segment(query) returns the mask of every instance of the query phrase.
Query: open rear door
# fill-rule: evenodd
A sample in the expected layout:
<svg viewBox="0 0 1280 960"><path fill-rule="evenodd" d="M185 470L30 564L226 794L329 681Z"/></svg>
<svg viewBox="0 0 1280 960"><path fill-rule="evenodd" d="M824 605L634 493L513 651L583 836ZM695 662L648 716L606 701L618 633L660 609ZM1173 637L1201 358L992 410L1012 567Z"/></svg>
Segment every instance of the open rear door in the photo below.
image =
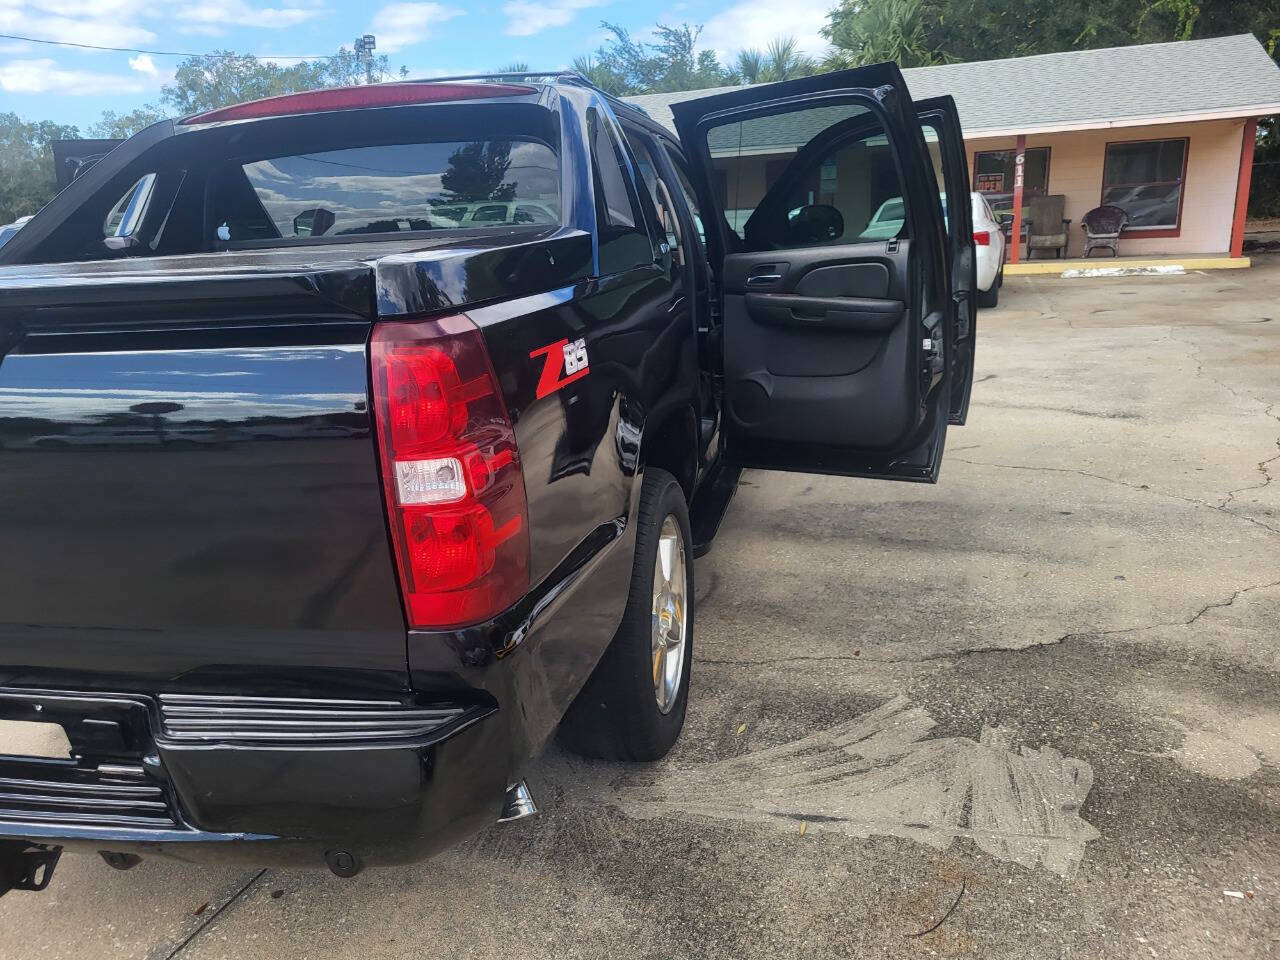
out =
<svg viewBox="0 0 1280 960"><path fill-rule="evenodd" d="M694 169L700 203L709 211L708 248L718 277L723 336L725 453L730 463L748 467L933 482L938 475L951 405L951 354L956 332L950 256L935 171L916 112L896 65L883 64L691 100L673 106L676 123Z"/></svg>
<svg viewBox="0 0 1280 960"><path fill-rule="evenodd" d="M943 205L948 232L955 325L955 339L951 355L952 361L949 423L962 426L966 421L973 381L977 316L976 293L976 256L973 239L973 226L968 163L958 113L953 98L949 95L916 102L917 113L934 163L936 177L944 192Z"/></svg>

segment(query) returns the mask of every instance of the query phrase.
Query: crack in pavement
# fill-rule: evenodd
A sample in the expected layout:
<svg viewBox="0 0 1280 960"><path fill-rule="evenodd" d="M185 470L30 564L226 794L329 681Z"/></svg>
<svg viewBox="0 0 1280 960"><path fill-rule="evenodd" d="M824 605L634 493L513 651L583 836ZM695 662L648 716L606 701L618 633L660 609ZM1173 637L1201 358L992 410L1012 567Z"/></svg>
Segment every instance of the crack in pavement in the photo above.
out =
<svg viewBox="0 0 1280 960"><path fill-rule="evenodd" d="M1140 415L1125 411L1093 411L1070 407L1035 404L1018 404L989 401L975 402L971 405L978 408L1005 409L1028 411L1042 411L1060 413L1090 418L1113 420L1142 420Z"/></svg>
<svg viewBox="0 0 1280 960"><path fill-rule="evenodd" d="M1183 624L1189 626L1197 621L1212 609L1220 609L1232 606L1241 595L1257 590L1280 586L1280 579L1272 582L1256 584L1236 590L1230 597L1223 601L1210 602L1202 607L1199 611Z"/></svg>
<svg viewBox="0 0 1280 960"><path fill-rule="evenodd" d="M1228 509L1224 505L1212 503L1202 499L1178 495L1155 489L1147 484L1136 484L1116 478L1073 468L1069 468L1000 463L952 457L955 462L992 468L1066 474L1072 474L1122 486L1157 496L1184 502L1200 508L1208 509L1257 526L1272 533L1280 533L1280 529L1257 519Z"/></svg>
<svg viewBox="0 0 1280 960"><path fill-rule="evenodd" d="M1266 406L1268 402L1247 392L1241 393L1232 385L1209 374L1204 370L1205 362L1197 345L1187 340L1175 336L1174 331L1182 328L1170 326L1168 338L1186 347L1189 355L1196 365L1195 377L1209 380L1223 389L1239 400L1247 400ZM1217 329L1217 325L1210 325L1213 329Z"/></svg>
<svg viewBox="0 0 1280 960"><path fill-rule="evenodd" d="M1207 602L1188 618L1182 620L1162 621L1150 624L1131 627L1068 633L1051 642L1039 645L1053 645L1071 640L1087 640L1093 638L1138 633L1168 627L1180 627L1191 626L1212 610L1231 607L1240 596L1258 590L1280 587L1280 579L1251 585L1236 590L1225 599Z"/></svg>
<svg viewBox="0 0 1280 960"><path fill-rule="evenodd" d="M1257 463L1256 468L1263 476L1262 482L1234 489L1228 492L1226 497L1219 506L1225 509L1228 505L1232 503L1236 495L1250 490L1257 490L1269 486L1274 478L1269 469L1269 465L1280 458L1280 452ZM1264 414L1280 423L1280 418L1272 412L1278 404L1274 403L1266 407ZM1274 443L1278 451L1280 451L1280 436L1277 437Z"/></svg>
<svg viewBox="0 0 1280 960"><path fill-rule="evenodd" d="M1264 406L1263 415L1280 422L1280 418L1273 413L1277 403L1270 403L1248 391L1239 390L1233 385L1213 376L1205 371L1205 361L1198 346L1190 341L1174 336L1173 332L1175 328L1170 327L1169 338L1185 346L1196 366L1195 376L1210 381L1230 394L1238 400L1251 402ZM1234 501L1236 494L1264 488L1274 480L1267 466L1280 458L1280 452L1273 456L1258 462L1256 468L1263 476L1263 482L1230 490L1218 506L1224 509ZM1280 451L1280 435L1273 443Z"/></svg>
<svg viewBox="0 0 1280 960"><path fill-rule="evenodd" d="M712 665L756 665L761 666L782 663L853 661L865 660L869 662L896 662L865 657L859 655L832 655L824 656L802 655L754 660L744 659L719 659L694 657L694 663Z"/></svg>
<svg viewBox="0 0 1280 960"><path fill-rule="evenodd" d="M798 655L759 659L694 657L694 663L711 665L752 666L771 666L785 663L858 661L874 663L921 663L935 660L958 659L989 653L1015 653L1033 649L1061 645L1069 641L1082 640L1087 641L1103 637L1139 633L1162 628L1192 626L1212 610L1228 608L1242 595L1256 591L1280 586L1279 579L1250 585L1237 589L1224 599L1207 602L1188 618L1121 628L1069 632L1058 637L1016 646L1005 644L992 644L964 648L952 651L941 651L913 657L888 658L869 656L860 651L855 654L833 655Z"/></svg>

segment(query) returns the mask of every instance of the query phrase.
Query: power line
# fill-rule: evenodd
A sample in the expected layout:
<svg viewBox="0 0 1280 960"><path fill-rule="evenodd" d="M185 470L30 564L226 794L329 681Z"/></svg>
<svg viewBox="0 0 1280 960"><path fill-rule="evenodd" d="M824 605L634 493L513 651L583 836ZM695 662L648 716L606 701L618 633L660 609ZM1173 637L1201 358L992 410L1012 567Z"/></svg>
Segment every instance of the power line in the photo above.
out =
<svg viewBox="0 0 1280 960"><path fill-rule="evenodd" d="M344 54L310 55L303 55L215 53L202 53L182 52L98 45L36 38L25 36L0 33L0 39L13 40L39 44L103 51L194 58L238 59L247 56L252 56L258 59L287 59L310 60L340 59Z"/></svg>

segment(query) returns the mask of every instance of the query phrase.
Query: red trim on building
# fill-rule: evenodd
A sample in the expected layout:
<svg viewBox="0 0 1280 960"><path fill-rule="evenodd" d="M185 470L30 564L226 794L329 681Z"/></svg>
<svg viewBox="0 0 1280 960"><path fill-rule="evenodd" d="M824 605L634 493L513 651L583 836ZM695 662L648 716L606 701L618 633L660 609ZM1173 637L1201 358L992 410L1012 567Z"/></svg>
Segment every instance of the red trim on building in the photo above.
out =
<svg viewBox="0 0 1280 960"><path fill-rule="evenodd" d="M1024 191L1026 135L1021 134L1016 138L1015 153L1013 204L1013 219L1011 227L1011 255L1009 262L1016 264L1020 263L1023 195Z"/></svg>
<svg viewBox="0 0 1280 960"><path fill-rule="evenodd" d="M1241 158L1237 184L1236 198L1231 235L1230 256L1234 258L1242 257L1245 223L1246 219L1256 138L1257 118L1249 118L1245 123L1242 138Z"/></svg>

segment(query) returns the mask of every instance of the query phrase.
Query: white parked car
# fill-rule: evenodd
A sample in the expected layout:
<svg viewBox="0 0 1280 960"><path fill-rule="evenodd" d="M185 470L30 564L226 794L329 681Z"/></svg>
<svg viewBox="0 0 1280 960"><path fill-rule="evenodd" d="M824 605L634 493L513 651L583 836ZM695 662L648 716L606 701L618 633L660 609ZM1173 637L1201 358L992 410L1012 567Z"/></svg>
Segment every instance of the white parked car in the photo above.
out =
<svg viewBox="0 0 1280 960"><path fill-rule="evenodd" d="M977 302L980 307L991 308L998 305L999 289L1002 284L1005 249L1005 241L998 222L985 198L980 193L972 192L971 197L972 216L976 257L977 291ZM859 236L860 241L885 239L896 236L900 231L905 215L902 197L892 197L881 204ZM941 198L945 212L946 193Z"/></svg>
<svg viewBox="0 0 1280 960"><path fill-rule="evenodd" d="M1003 282L1003 269L1005 257L1005 240L999 224L985 198L980 193L972 192L971 197L976 263L977 285L976 303L983 308L997 307L1000 288Z"/></svg>

